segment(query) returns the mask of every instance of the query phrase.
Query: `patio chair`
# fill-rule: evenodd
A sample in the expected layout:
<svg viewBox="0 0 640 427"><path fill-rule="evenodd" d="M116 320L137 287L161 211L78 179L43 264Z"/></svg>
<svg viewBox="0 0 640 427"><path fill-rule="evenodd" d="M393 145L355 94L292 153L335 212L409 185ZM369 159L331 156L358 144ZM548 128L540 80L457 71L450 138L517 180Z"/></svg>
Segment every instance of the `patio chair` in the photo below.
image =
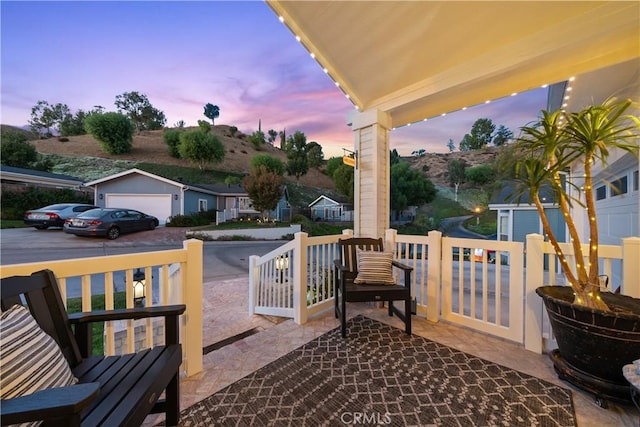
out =
<svg viewBox="0 0 640 427"><path fill-rule="evenodd" d="M179 370L182 360L181 346L178 340L178 317L186 310L184 305L144 307L67 314L53 271L43 270L27 276L13 276L0 280L0 297L2 312L0 331L1 338L0 355L2 367L0 425L41 421L45 425L84 426L140 426L149 413L166 412L166 425L177 425L179 414ZM165 344L133 353L114 356L91 355L91 322L102 322L119 319L138 319L147 317L164 317ZM165 399L159 399L164 391Z"/></svg>
<svg viewBox="0 0 640 427"><path fill-rule="evenodd" d="M395 314L405 323L405 332L411 335L411 309L412 305L411 288L411 275L413 268L393 260L393 254L389 252L384 252L382 239L366 238L339 239L339 250L340 258L334 260L335 282L335 316L340 319L342 337L346 337L346 302L388 302L389 317ZM403 284L397 284L393 276L393 266L403 271ZM393 305L393 301L404 301L404 313Z"/></svg>

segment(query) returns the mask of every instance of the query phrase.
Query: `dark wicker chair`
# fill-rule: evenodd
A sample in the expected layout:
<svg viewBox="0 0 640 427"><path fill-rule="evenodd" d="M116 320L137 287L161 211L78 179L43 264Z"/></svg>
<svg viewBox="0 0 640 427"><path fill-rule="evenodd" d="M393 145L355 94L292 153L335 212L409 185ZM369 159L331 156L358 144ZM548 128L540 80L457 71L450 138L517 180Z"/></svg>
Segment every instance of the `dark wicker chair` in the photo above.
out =
<svg viewBox="0 0 640 427"><path fill-rule="evenodd" d="M339 248L340 258L334 260L335 282L335 316L340 319L342 336L346 338L346 302L387 302L389 315L396 314L405 324L405 332L411 335L411 309L412 305L411 288L411 275L413 268L395 261L392 262L393 267L400 268L403 272L403 283L394 285L378 284L374 282L363 284L355 284L354 279L358 276L357 263L357 248L369 251L383 251L383 239L363 238L339 239ZM393 301L404 301L404 312L393 305Z"/></svg>

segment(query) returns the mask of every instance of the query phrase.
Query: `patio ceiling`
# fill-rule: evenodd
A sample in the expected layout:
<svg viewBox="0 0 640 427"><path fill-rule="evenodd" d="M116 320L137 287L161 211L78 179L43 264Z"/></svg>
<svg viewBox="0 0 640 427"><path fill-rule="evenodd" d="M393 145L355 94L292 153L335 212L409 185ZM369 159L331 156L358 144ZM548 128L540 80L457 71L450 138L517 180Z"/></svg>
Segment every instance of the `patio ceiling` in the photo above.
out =
<svg viewBox="0 0 640 427"><path fill-rule="evenodd" d="M520 92L566 80L570 77L634 59L640 58L640 2L604 2L582 1L560 2L511 2L419 1L415 2L341 1L290 1L268 0L269 5L360 111L378 109L390 113L393 128Z"/></svg>

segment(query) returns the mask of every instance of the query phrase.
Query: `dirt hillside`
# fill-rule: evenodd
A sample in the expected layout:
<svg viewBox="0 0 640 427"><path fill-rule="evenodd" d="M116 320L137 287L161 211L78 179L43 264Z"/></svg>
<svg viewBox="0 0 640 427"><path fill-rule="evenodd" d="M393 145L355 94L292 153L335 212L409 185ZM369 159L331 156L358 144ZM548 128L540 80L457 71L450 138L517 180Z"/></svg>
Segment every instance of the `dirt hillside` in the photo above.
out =
<svg viewBox="0 0 640 427"><path fill-rule="evenodd" d="M187 161L171 157L162 136L164 131L145 131L133 137L133 148L130 153L119 155L111 155L104 152L98 142L91 135L71 136L68 141L62 142L55 138L31 141L38 152L73 157L95 157L116 160L126 160L162 164L195 167ZM226 154L222 163L211 165L212 169L225 172L248 173L250 159L257 154L265 153L278 158L286 163L286 156L284 152L270 144L264 144L259 151L243 138L230 137L229 126L223 125L215 125L211 131L218 137L225 147ZM306 175L300 178L300 184L320 188L334 189L335 187L331 179L317 169L310 169ZM295 177L284 176L286 181L295 182Z"/></svg>

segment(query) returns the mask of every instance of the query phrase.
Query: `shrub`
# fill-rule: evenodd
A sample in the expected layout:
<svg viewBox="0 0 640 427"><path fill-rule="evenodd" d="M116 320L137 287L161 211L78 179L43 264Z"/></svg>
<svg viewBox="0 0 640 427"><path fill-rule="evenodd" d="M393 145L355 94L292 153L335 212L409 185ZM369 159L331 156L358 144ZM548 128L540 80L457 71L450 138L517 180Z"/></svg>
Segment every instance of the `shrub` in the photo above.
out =
<svg viewBox="0 0 640 427"><path fill-rule="evenodd" d="M275 173L281 176L284 175L285 170L285 166L281 160L277 158L267 154L256 154L250 161L250 169L258 168L260 165L264 165L267 171Z"/></svg>
<svg viewBox="0 0 640 427"><path fill-rule="evenodd" d="M495 168L489 165L479 165L481 166L472 167L465 170L465 177L467 181L474 183L478 185L483 185L493 180L496 175Z"/></svg>
<svg viewBox="0 0 640 427"><path fill-rule="evenodd" d="M234 137L236 134L238 130L239 129L235 126L230 126L229 129L229 133L231 137Z"/></svg>
<svg viewBox="0 0 640 427"><path fill-rule="evenodd" d="M207 164L223 161L225 154L225 150L224 146L216 136L210 133L206 133L199 131L187 131L181 133L179 148L180 157L189 160L198 165L199 169L204 170Z"/></svg>
<svg viewBox="0 0 640 427"><path fill-rule="evenodd" d="M164 142L167 144L169 153L172 157L176 158L180 158L179 148L180 140L180 131L176 129L169 129L164 132L163 137Z"/></svg>
<svg viewBox="0 0 640 427"><path fill-rule="evenodd" d="M29 187L24 191L3 191L0 196L0 204L2 207L2 219L23 219L24 213L28 210L43 207L52 204L65 202L82 203L93 203L93 198L87 194L67 189L45 189L34 187Z"/></svg>
<svg viewBox="0 0 640 427"><path fill-rule="evenodd" d="M204 133L209 133L211 130L211 125L209 122L202 120L198 120L198 125L200 130Z"/></svg>
<svg viewBox="0 0 640 427"><path fill-rule="evenodd" d="M34 146L27 141L27 136L21 133L7 131L9 132L3 132L0 147L0 156L3 164L15 167L29 167L30 164L38 160L37 152Z"/></svg>
<svg viewBox="0 0 640 427"><path fill-rule="evenodd" d="M135 126L131 120L123 114L112 112L100 114L91 114L85 120L85 127L88 132L101 143L102 148L106 153L116 155L131 152L133 137L135 130Z"/></svg>
<svg viewBox="0 0 640 427"><path fill-rule="evenodd" d="M190 227L208 225L212 222L212 216L215 220L215 211L209 211L207 212L203 212L186 215L176 215L170 218L166 225L168 227Z"/></svg>

